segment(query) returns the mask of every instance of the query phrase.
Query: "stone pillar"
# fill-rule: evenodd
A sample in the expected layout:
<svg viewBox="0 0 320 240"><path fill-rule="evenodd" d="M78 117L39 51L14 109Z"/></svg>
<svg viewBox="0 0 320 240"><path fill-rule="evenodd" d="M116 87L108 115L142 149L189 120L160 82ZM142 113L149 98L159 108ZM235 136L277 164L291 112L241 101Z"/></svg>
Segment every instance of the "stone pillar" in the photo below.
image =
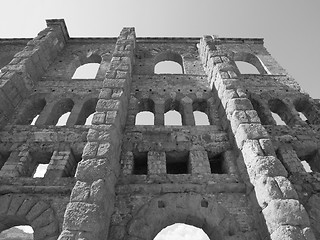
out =
<svg viewBox="0 0 320 240"><path fill-rule="evenodd" d="M186 96L181 100L182 110L182 123L183 125L194 126L195 124L194 116L193 114L192 99Z"/></svg>
<svg viewBox="0 0 320 240"><path fill-rule="evenodd" d="M154 125L162 125L163 127L164 123L164 110L165 106L164 105L165 103L163 99L158 99L154 101L155 105L154 121Z"/></svg>
<svg viewBox="0 0 320 240"><path fill-rule="evenodd" d="M267 132L261 124L256 112L253 108L245 92L242 88L231 60L229 57L230 53L222 50L217 51L215 45L215 40L209 36L204 36L200 42L200 53L205 70L209 77L208 81L212 84L213 91L217 91L221 104L225 111L227 119L230 121L229 132L234 134L235 140L243 155L244 162L246 166L250 180L254 187L258 203L262 209L262 213L265 219L270 236L262 236L274 240L290 239L292 240L305 239L316 240L311 229L308 215L303 206L298 200L298 196L291 183L287 178L288 174L285 168L276 157L271 141Z"/></svg>
<svg viewBox="0 0 320 240"><path fill-rule="evenodd" d="M211 173L211 171L208 156L206 151L202 150L191 150L189 154L189 159L191 174L200 174Z"/></svg>
<svg viewBox="0 0 320 240"><path fill-rule="evenodd" d="M109 70L103 83L103 87L100 93L93 124L89 130L87 137L88 141L83 151L82 160L79 162L76 174L77 181L72 191L68 205L65 214L62 232L58 240L81 239L94 239L99 240L106 239L108 235L111 218L114 208L115 196L115 185L120 172L121 138L126 119L128 102L130 95L131 75L132 65L134 61L135 37L135 33L134 28L124 28L121 32L118 38L111 62Z"/></svg>
<svg viewBox="0 0 320 240"><path fill-rule="evenodd" d="M70 177L74 176L77 163L71 151L67 151L54 151L54 152L49 163L49 165L45 174L44 178L53 178Z"/></svg>
<svg viewBox="0 0 320 240"><path fill-rule="evenodd" d="M148 151L148 174L166 174L166 157L165 152Z"/></svg>
<svg viewBox="0 0 320 240"><path fill-rule="evenodd" d="M55 58L65 45L68 38L68 35L65 24L63 20L49 20L47 23L48 27L39 33L37 37L29 41L27 45L21 52L17 53L9 64L1 69L2 73L0 77L0 110L3 114L0 115L0 125L5 124L6 120L11 116L15 109L30 93L37 81L42 77L49 65L53 62Z"/></svg>

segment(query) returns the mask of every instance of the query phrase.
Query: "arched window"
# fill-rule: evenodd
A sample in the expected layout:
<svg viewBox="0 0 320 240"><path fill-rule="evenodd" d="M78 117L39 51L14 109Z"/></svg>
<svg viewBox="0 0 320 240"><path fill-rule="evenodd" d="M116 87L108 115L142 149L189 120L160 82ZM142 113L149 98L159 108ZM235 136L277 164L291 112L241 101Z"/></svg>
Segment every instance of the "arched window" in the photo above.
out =
<svg viewBox="0 0 320 240"><path fill-rule="evenodd" d="M94 113L95 113L95 110L98 99L96 98L91 98L83 103L82 107L78 115L78 116L77 120L75 124L78 125L91 125L92 118ZM91 116L90 118L88 117ZM91 121L90 119L91 117Z"/></svg>
<svg viewBox="0 0 320 240"><path fill-rule="evenodd" d="M234 55L233 59L238 67L241 73L244 74L267 74L267 72L263 64L257 56L253 54L245 52L235 52ZM249 64L244 64L247 63Z"/></svg>
<svg viewBox="0 0 320 240"><path fill-rule="evenodd" d="M165 108L164 121L164 125L172 125L181 126L184 122L181 116L180 110L181 112L181 106L179 101L170 99L165 102Z"/></svg>
<svg viewBox="0 0 320 240"><path fill-rule="evenodd" d="M271 112L272 110L272 115L278 126L279 125L285 125L289 123L291 118L291 114L288 108L281 100L277 99L272 99L268 101L268 102Z"/></svg>
<svg viewBox="0 0 320 240"><path fill-rule="evenodd" d="M159 74L183 74L183 71L181 65L173 61L163 61L156 64L155 67L154 73Z"/></svg>
<svg viewBox="0 0 320 240"><path fill-rule="evenodd" d="M286 125L286 124L277 113L271 112L272 116L275 121L277 125Z"/></svg>
<svg viewBox="0 0 320 240"><path fill-rule="evenodd" d="M194 226L181 223L176 223L162 229L156 236L153 240L165 240L169 239L184 240L210 240L208 236L202 229L195 227Z"/></svg>
<svg viewBox="0 0 320 240"><path fill-rule="evenodd" d="M174 110L171 110L167 112L164 115L164 125L171 125L182 126L182 120L181 115L178 111Z"/></svg>
<svg viewBox="0 0 320 240"><path fill-rule="evenodd" d="M62 99L57 102L53 107L49 116L47 124L50 125L54 125L61 126L66 125L68 118L71 112L74 105L74 103L71 99L67 98L66 99Z"/></svg>
<svg viewBox="0 0 320 240"><path fill-rule="evenodd" d="M92 121L94 113L90 114L86 119L86 121L84 125L92 125Z"/></svg>
<svg viewBox="0 0 320 240"><path fill-rule="evenodd" d="M69 117L71 113L70 111L68 112L67 112L61 115L61 117L59 118L57 123L56 126L65 126Z"/></svg>
<svg viewBox="0 0 320 240"><path fill-rule="evenodd" d="M207 101L203 100L199 101L194 101L192 105L193 107L193 112L195 123L195 125L210 125L210 122L208 117L209 111L209 110L208 106Z"/></svg>
<svg viewBox="0 0 320 240"><path fill-rule="evenodd" d="M183 68L183 61L181 55L173 52L167 51L168 52L163 52L159 54L155 57L154 72L154 73L159 74L182 74L184 73Z"/></svg>
<svg viewBox="0 0 320 240"><path fill-rule="evenodd" d="M235 61L236 64L241 74L260 74L260 73L257 68L253 65L249 63L242 61Z"/></svg>
<svg viewBox="0 0 320 240"><path fill-rule="evenodd" d="M5 230L0 233L0 239L21 239L30 240L34 239L33 235L34 233L33 229L31 226L27 225L17 225L15 226ZM12 238L13 237L15 238Z"/></svg>
<svg viewBox="0 0 320 240"><path fill-rule="evenodd" d="M78 60L77 61L78 66L79 66L75 71L72 77L72 79L95 79L102 60L101 56L97 54L92 54L88 57L80 56Z"/></svg>
<svg viewBox="0 0 320 240"><path fill-rule="evenodd" d="M135 124L136 125L154 125L154 114L152 112L148 111L143 111L141 112L140 112L136 115Z"/></svg>
<svg viewBox="0 0 320 240"><path fill-rule="evenodd" d="M150 99L141 99L138 104L138 108L139 112L136 116L135 121L135 125L154 125L154 114L155 108L154 101Z"/></svg>
<svg viewBox="0 0 320 240"><path fill-rule="evenodd" d="M19 125L25 125L29 124L34 126L40 114L44 108L46 104L46 100L43 98L34 97L34 98L26 102L26 103L23 108L23 110L19 116L16 122Z"/></svg>
<svg viewBox="0 0 320 240"><path fill-rule="evenodd" d="M82 65L76 69L76 70L73 76L72 75L72 79L95 79L96 76L99 68L100 67L100 63L89 63Z"/></svg>

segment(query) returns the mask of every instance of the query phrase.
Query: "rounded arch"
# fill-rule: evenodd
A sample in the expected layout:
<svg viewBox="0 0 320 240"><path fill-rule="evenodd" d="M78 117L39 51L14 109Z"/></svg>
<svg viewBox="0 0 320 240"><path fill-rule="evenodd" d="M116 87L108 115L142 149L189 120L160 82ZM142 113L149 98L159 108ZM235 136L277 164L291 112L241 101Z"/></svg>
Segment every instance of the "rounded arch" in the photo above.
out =
<svg viewBox="0 0 320 240"><path fill-rule="evenodd" d="M86 99L83 103L80 112L79 112L77 120L75 124L77 125L81 125L85 124L86 121L89 116L95 112L96 105L98 100L97 98L88 98L90 99Z"/></svg>
<svg viewBox="0 0 320 240"><path fill-rule="evenodd" d="M301 98L301 97L294 100L293 103L294 106L297 111L302 113L307 119L308 123L313 124L319 124L320 122L320 114L319 110L316 106L316 104L314 104L307 98Z"/></svg>
<svg viewBox="0 0 320 240"><path fill-rule="evenodd" d="M128 224L128 237L135 237L140 240L151 240L164 228L175 223L183 223L200 228L208 235L211 240L223 240L231 236L242 236L239 225L231 214L213 199L205 198L199 194L193 193L169 193L153 199L141 208Z"/></svg>
<svg viewBox="0 0 320 240"><path fill-rule="evenodd" d="M194 118L195 120L195 125L210 125L211 123L211 121L209 117L210 115L210 109L207 100L203 99L197 99L193 101L192 105Z"/></svg>
<svg viewBox="0 0 320 240"><path fill-rule="evenodd" d="M14 226L23 225L29 225L33 228L34 232L34 239L37 240L50 238L51 239L55 237L58 238L59 234L59 228L58 221L55 215L54 211L49 204L45 202L40 200L36 197L23 194L7 194L0 197L1 206L0 217L0 232L4 230L8 229Z"/></svg>
<svg viewBox="0 0 320 240"><path fill-rule="evenodd" d="M53 106L49 115L47 125L56 125L60 117L64 114L72 111L74 105L74 101L70 98L65 98L56 102Z"/></svg>
<svg viewBox="0 0 320 240"><path fill-rule="evenodd" d="M245 52L236 52L235 54L234 52L233 59L235 61L242 61L251 64L257 69L260 74L267 74L267 72L263 64L257 56L251 53Z"/></svg>
<svg viewBox="0 0 320 240"><path fill-rule="evenodd" d="M294 122L294 118L293 120L292 114L289 107L281 100L277 98L273 98L275 99L270 99L268 102L269 107L272 112L277 114L281 119L282 121L288 125L292 125Z"/></svg>
<svg viewBox="0 0 320 240"><path fill-rule="evenodd" d="M40 114L46 105L47 103L44 95L38 95L38 94L30 97L30 99L26 101L22 111L17 118L16 123L16 124L25 125L31 124L31 123L36 116Z"/></svg>
<svg viewBox="0 0 320 240"><path fill-rule="evenodd" d="M81 54L75 59L73 67L73 72L71 76L72 79L77 79L81 78L88 79L95 78L97 74L99 68L102 61L102 57L98 54L94 53L88 56L81 53ZM80 73L82 68L84 69L84 72ZM86 76L82 77L83 73ZM89 72L88 75L84 73Z"/></svg>
<svg viewBox="0 0 320 240"><path fill-rule="evenodd" d="M182 56L180 54L170 51L165 51L167 52L162 52L155 56L154 61L154 73L155 71L155 66L160 62L167 61L171 61L177 63L181 66L182 72L183 73L184 73L184 69Z"/></svg>

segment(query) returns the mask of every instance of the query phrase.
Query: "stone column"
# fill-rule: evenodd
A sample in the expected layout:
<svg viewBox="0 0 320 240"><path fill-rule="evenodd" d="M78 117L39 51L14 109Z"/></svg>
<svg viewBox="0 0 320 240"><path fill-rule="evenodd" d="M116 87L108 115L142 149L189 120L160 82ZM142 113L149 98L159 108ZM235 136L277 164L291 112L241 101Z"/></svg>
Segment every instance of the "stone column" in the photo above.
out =
<svg viewBox="0 0 320 240"><path fill-rule="evenodd" d="M212 85L213 91L217 91L221 104L225 111L227 119L230 121L229 132L234 134L235 140L239 149L241 150L251 183L253 184L258 203L262 209L262 213L265 218L271 240L292 239L290 240L307 239L316 240L310 226L309 217L303 206L298 200L298 196L291 183L288 179L288 173L278 158L276 158L272 143L266 130L261 124L256 112L253 108L251 103L241 86L232 62L229 57L230 53L222 50L218 51L215 46L215 40L210 36L204 36L200 42L200 53L204 66L209 78L208 80Z"/></svg>
<svg viewBox="0 0 320 240"><path fill-rule="evenodd" d="M77 181L72 191L68 205L65 214L62 232L58 240L83 239L90 239L101 240L107 239L111 217L114 209L115 195L115 185L120 172L120 160L122 132L126 121L127 109L130 94L131 76L132 65L134 60L135 36L134 28L124 28L121 32L118 38L111 62L109 70L103 83L103 87L100 93L92 125L87 136L88 141L83 151L82 159L79 163L76 173L76 177Z"/></svg>
<svg viewBox="0 0 320 240"><path fill-rule="evenodd" d="M158 99L154 101L155 105L154 121L154 125L162 125L163 127L164 123L164 110L165 106L164 105L165 103L163 99Z"/></svg>
<svg viewBox="0 0 320 240"><path fill-rule="evenodd" d="M211 173L209 161L207 153L205 150L197 149L199 150L191 150L189 154L189 159L191 174L200 174Z"/></svg>

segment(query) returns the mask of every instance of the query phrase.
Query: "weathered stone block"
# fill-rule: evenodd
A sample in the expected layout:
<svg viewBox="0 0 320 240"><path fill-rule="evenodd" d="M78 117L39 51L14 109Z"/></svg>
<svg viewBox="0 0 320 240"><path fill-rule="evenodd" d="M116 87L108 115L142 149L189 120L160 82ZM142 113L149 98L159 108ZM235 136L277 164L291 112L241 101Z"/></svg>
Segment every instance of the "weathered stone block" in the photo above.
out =
<svg viewBox="0 0 320 240"><path fill-rule="evenodd" d="M96 108L96 110L101 112L105 112L109 110L115 110L115 111L120 109L120 104L122 103L118 100L111 99L107 100L103 99L99 99Z"/></svg>
<svg viewBox="0 0 320 240"><path fill-rule="evenodd" d="M65 229L79 231L84 231L91 232L96 231L98 232L102 230L104 220L103 219L103 213L102 208L98 206L99 205L80 202L72 202L68 204L65 214L65 220L63 224L63 228Z"/></svg>
<svg viewBox="0 0 320 240"><path fill-rule="evenodd" d="M240 124L238 128L235 136L237 144L240 149L242 149L243 145L244 142L248 139L255 139L268 138L269 136L267 132L264 127L260 124L256 124L250 123L252 124Z"/></svg>
<svg viewBox="0 0 320 240"><path fill-rule="evenodd" d="M296 226L301 228L308 227L310 224L308 215L303 206L299 202L298 200L291 199L287 199L283 200L277 199L278 200L273 200L269 202L268 206L262 211L266 219L266 223L270 233L274 233L279 227L287 225Z"/></svg>
<svg viewBox="0 0 320 240"><path fill-rule="evenodd" d="M84 159L88 159L96 156L97 151L98 147L98 143L96 142L88 142L85 146L83 151L82 158Z"/></svg>

